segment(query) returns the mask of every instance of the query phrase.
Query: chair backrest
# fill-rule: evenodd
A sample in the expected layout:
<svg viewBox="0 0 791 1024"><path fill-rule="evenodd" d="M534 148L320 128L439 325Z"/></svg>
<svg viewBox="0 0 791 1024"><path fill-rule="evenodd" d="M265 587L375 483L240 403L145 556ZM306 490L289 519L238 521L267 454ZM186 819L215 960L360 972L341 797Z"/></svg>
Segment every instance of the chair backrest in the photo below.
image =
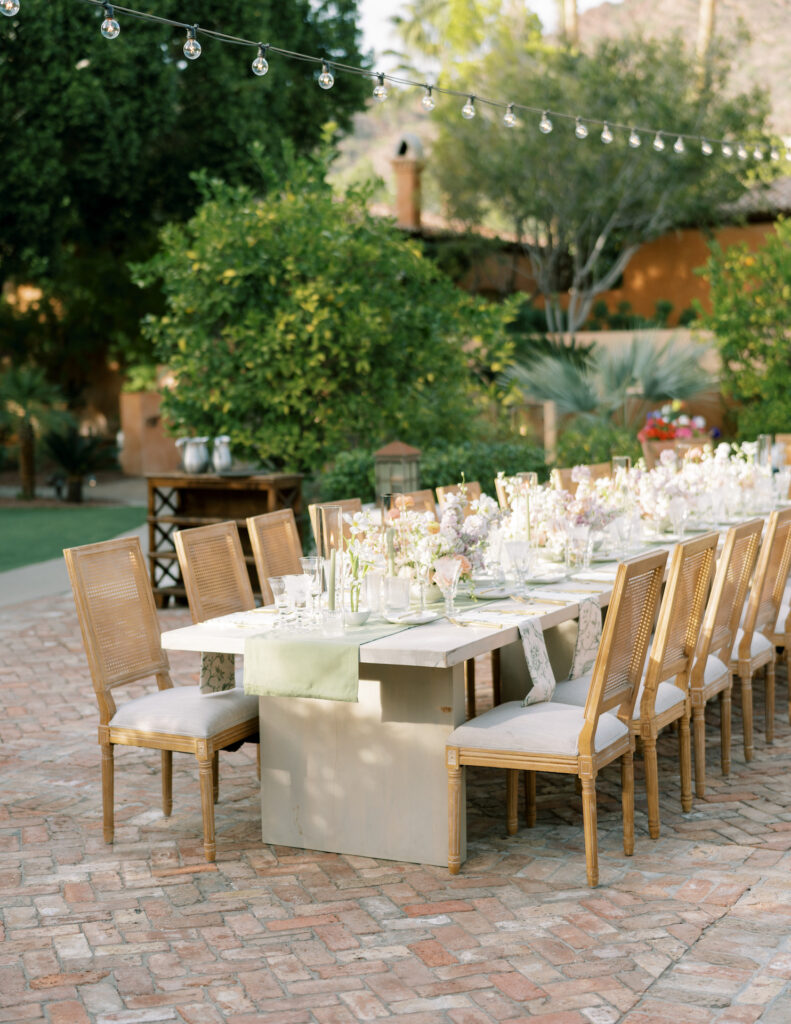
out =
<svg viewBox="0 0 791 1024"><path fill-rule="evenodd" d="M251 543L264 604L273 604L273 598L268 581L270 577L299 574L303 571L299 560L302 555L302 549L293 509L288 508L247 518L247 528Z"/></svg>
<svg viewBox="0 0 791 1024"><path fill-rule="evenodd" d="M317 551L319 548L319 531L320 509L325 506L340 506L344 515L348 514L352 515L362 511L362 502L360 498L352 498L348 499L340 499L336 501L309 504L308 509L309 517ZM343 526L343 535L346 540L350 537L350 528L348 523L344 519Z"/></svg>
<svg viewBox="0 0 791 1024"><path fill-rule="evenodd" d="M734 636L742 611L751 573L754 567L764 521L758 518L731 527L727 532L717 566L702 625L691 678L692 686L702 686L707 659L714 654L726 663L730 662Z"/></svg>
<svg viewBox="0 0 791 1024"><path fill-rule="evenodd" d="M167 656L161 646L159 624L145 561L138 537L127 537L63 550L71 584L92 679L98 702L101 722L106 725L115 713L116 706L110 690L116 687L155 676L159 690L172 687Z"/></svg>
<svg viewBox="0 0 791 1024"><path fill-rule="evenodd" d="M570 468L557 468L552 470L551 478L556 488L574 493L576 493L578 483L572 480L572 474L577 467ZM610 461L601 463L591 464L581 467L590 470L591 479L595 481L612 475L612 469Z"/></svg>
<svg viewBox="0 0 791 1024"><path fill-rule="evenodd" d="M754 572L744 617L741 650L733 655L748 659L754 631L761 631L768 626L770 631L774 630L791 565L791 508L773 511L768 518Z"/></svg>
<svg viewBox="0 0 791 1024"><path fill-rule="evenodd" d="M251 610L256 605L236 522L230 521L175 532L175 546L193 622L199 622L238 611Z"/></svg>
<svg viewBox="0 0 791 1024"><path fill-rule="evenodd" d="M719 535L714 531L679 544L674 549L647 664L640 712L643 719L648 719L654 712L657 688L660 682L673 678L686 690L698 639L715 562Z"/></svg>
<svg viewBox="0 0 791 1024"><path fill-rule="evenodd" d="M434 492L430 489L417 490L419 491L407 492L396 496L397 507L403 506L408 510L420 512L429 512L436 518L437 514L437 510Z"/></svg>
<svg viewBox="0 0 791 1024"><path fill-rule="evenodd" d="M502 477L498 476L495 480L495 488L497 500L499 505L502 510L508 510L510 507L507 490L507 483L510 478Z"/></svg>
<svg viewBox="0 0 791 1024"><path fill-rule="evenodd" d="M645 663L667 559L667 551L659 550L619 564L594 668L584 712L585 722L579 741L580 754L593 754L596 727L600 714L615 708L620 719L627 723L631 720L634 703Z"/></svg>
<svg viewBox="0 0 791 1024"><path fill-rule="evenodd" d="M467 504L465 508L465 515L470 514L470 510L469 503L480 498L482 493L480 483L476 481L468 481L463 485L466 490ZM437 502L441 514L447 496L451 494L458 494L462 489L462 484L453 484L436 488Z"/></svg>

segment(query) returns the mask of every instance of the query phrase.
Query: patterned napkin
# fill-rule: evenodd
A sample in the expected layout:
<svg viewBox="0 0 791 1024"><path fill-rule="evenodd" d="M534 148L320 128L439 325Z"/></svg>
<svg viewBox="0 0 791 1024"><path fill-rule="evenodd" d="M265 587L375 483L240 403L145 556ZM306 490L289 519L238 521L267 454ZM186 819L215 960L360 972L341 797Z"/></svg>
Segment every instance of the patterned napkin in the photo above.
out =
<svg viewBox="0 0 791 1024"><path fill-rule="evenodd" d="M551 700L556 684L547 652L545 639L539 616L521 620L518 625L527 664L533 686L522 702L523 707ZM595 662L601 637L601 612L596 598L586 598L579 602L580 611L578 631L569 679L575 679L589 671Z"/></svg>
<svg viewBox="0 0 791 1024"><path fill-rule="evenodd" d="M199 689L202 694L215 694L235 689L235 666L234 655L221 653L203 652L201 656L201 664Z"/></svg>

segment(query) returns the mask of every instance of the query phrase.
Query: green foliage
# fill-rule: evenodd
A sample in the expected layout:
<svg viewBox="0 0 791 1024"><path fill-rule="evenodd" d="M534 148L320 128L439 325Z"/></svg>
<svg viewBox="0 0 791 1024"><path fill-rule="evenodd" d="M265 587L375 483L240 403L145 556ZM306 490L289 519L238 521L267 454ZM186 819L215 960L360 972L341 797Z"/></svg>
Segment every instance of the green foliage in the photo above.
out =
<svg viewBox="0 0 791 1024"><path fill-rule="evenodd" d="M296 469L317 469L342 449L399 438L419 446L437 435L470 436L474 429L476 403L487 390L486 367L494 374L505 365L509 347L503 324L510 314L509 305L493 306L460 291L423 255L419 245L366 211L367 191L351 189L338 198L326 184L327 155L312 161L287 155L288 175L283 188L260 201L251 188L200 179L204 202L186 226L168 226L161 234L161 253L137 271L143 285L161 279L167 303L166 316L149 318L144 330L178 382L164 397L163 410L174 429L215 435L227 433L237 454Z"/></svg>
<svg viewBox="0 0 791 1024"><path fill-rule="evenodd" d="M593 304L590 317L584 327L589 330L632 330L668 327L675 305L669 300L660 299L656 301L654 315L650 317L639 316L628 301L620 302L616 310L611 312L604 300L599 300ZM678 322L681 327L695 318L694 310L686 309L679 314Z"/></svg>
<svg viewBox="0 0 791 1024"><path fill-rule="evenodd" d="M701 325L714 333L722 361L722 392L737 404L738 431L743 437L754 437L759 434L791 431L791 348L789 330L791 303L791 219L778 221L761 248L753 252L743 243L725 249L712 242L710 258L701 273L710 286L711 313L702 313Z"/></svg>
<svg viewBox="0 0 791 1024"><path fill-rule="evenodd" d="M249 67L256 52L202 38L203 55L196 63L183 60L184 31L116 15L123 29L118 40L106 41L98 33L102 10L73 0L50 0L23 6L18 18L2 18L0 41L0 178L3 182L3 228L0 234L0 281L37 282L45 295L24 315L0 300L0 348L17 362L32 359L61 383L72 401L110 351L131 362L147 358L138 332L141 315L160 310L157 290L143 292L133 286L126 262L151 257L163 222L190 217L199 196L190 173L203 168L235 183L260 181L248 146L263 137L272 153L279 153L281 140L289 138L300 152L310 152L320 140L323 124L331 119L344 131L369 94L369 83L357 76L339 75L330 96L315 86L315 66L271 56L269 76L256 79ZM270 40L295 51L330 55L353 64L364 63L356 22L356 0L293 0L289 4L271 0L190 0L189 20L248 38ZM150 8L159 15L179 19L186 13L176 0L161 0Z"/></svg>
<svg viewBox="0 0 791 1024"><path fill-rule="evenodd" d="M158 373L157 366L152 363L144 363L131 366L127 368L122 390L125 393L146 392L156 390L158 382Z"/></svg>
<svg viewBox="0 0 791 1024"><path fill-rule="evenodd" d="M114 445L105 438L93 435L82 435L75 423L71 424L65 430L48 432L43 439L45 450L55 464L71 476L83 476L105 470L117 469L117 451Z"/></svg>
<svg viewBox="0 0 791 1024"><path fill-rule="evenodd" d="M474 120L460 120L458 97L439 101L434 117L439 129L431 167L437 176L450 213L468 223L509 229L528 252L539 292L544 298L549 332L575 331L586 321L596 296L613 287L638 246L680 225L715 223L724 203L743 193L746 165L706 157L691 144L681 156L672 152L673 138L665 138L667 152L658 155L651 146L652 136L644 131L640 149L629 148L624 129L615 129L615 142L604 146L598 138L603 120L634 125L671 125L682 133L698 134L704 127L714 138L760 137L768 107L763 92L735 95L727 87L731 47L713 46L710 57L711 79L700 89L696 64L678 36L655 41L638 37L600 41L589 53L547 45L519 4L511 6L490 26L489 36L481 37L474 17L465 62L458 51L442 68L440 83L465 93L504 98L534 108L538 102L551 111L574 111L591 118L588 140L575 139L573 122L555 115L552 134L539 135L536 115L525 113L515 131L503 130L501 109L480 103ZM414 2L430 50L449 5ZM487 4L469 4L481 10L485 21ZM409 30L418 44L421 32Z"/></svg>
<svg viewBox="0 0 791 1024"><path fill-rule="evenodd" d="M575 417L569 420L558 433L557 456L557 466L569 467L607 461L617 455L629 455L634 462L643 454L634 430L628 427L620 427L604 422L590 422L587 418Z"/></svg>
<svg viewBox="0 0 791 1024"><path fill-rule="evenodd" d="M60 407L62 403L62 394L56 386L48 381L42 369L33 365L7 366L0 375L0 425L16 435L19 445L20 497L29 498L35 496L35 449L37 436L44 430L56 427L66 421L66 415Z"/></svg>
<svg viewBox="0 0 791 1024"><path fill-rule="evenodd" d="M349 451L339 453L333 463L323 469L318 480L318 500L325 502L359 496L363 502L373 501L375 493L375 467L372 450L356 448Z"/></svg>

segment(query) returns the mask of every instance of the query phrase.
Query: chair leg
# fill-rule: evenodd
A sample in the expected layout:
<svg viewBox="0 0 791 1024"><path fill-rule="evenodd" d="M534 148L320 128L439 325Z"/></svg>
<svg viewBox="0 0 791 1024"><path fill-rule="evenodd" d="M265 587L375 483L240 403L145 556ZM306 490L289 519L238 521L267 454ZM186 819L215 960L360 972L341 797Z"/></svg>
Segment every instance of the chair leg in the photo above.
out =
<svg viewBox="0 0 791 1024"><path fill-rule="evenodd" d="M216 805L219 799L219 751L215 751L213 756L212 763L213 791L213 801Z"/></svg>
<svg viewBox="0 0 791 1024"><path fill-rule="evenodd" d="M509 835L515 835L518 829L518 805L519 783L519 769L506 769L506 799L507 821L507 831Z"/></svg>
<svg viewBox="0 0 791 1024"><path fill-rule="evenodd" d="M682 812L689 813L692 808L691 750L690 725L689 713L685 713L679 720L679 750Z"/></svg>
<svg viewBox="0 0 791 1024"><path fill-rule="evenodd" d="M197 754L199 769L199 777L204 836L204 845L205 859L209 862L213 862L216 857L214 810L214 786L213 755L208 755L205 751Z"/></svg>
<svg viewBox="0 0 791 1024"><path fill-rule="evenodd" d="M473 719L476 715L475 671L475 664L474 659L468 659L464 664L464 673L466 688L468 711L468 718Z"/></svg>
<svg viewBox="0 0 791 1024"><path fill-rule="evenodd" d="M595 780L595 775L581 779L582 791L582 806L587 876L589 886L594 887L598 884L597 816Z"/></svg>
<svg viewBox="0 0 791 1024"><path fill-rule="evenodd" d="M457 763L450 763L451 755L455 762L458 758L458 751L448 751L449 762L447 767L448 775L448 866L450 874L458 874L460 869L461 821L462 768Z"/></svg>
<svg viewBox="0 0 791 1024"><path fill-rule="evenodd" d="M721 720L721 768L723 776L729 776L731 765L731 732L732 710L732 684L720 694Z"/></svg>
<svg viewBox="0 0 791 1024"><path fill-rule="evenodd" d="M103 830L105 843L112 843L114 839L114 749L111 743L102 743L101 748L102 802L103 806Z"/></svg>
<svg viewBox="0 0 791 1024"><path fill-rule="evenodd" d="M705 705L693 706L692 712L693 720L694 753L695 759L695 793L698 798L703 798L705 794L706 774L705 749L706 745L705 730Z"/></svg>
<svg viewBox="0 0 791 1024"><path fill-rule="evenodd" d="M626 856L632 856L634 852L634 773L633 754L631 750L621 756L621 766L622 805L623 821L623 838L624 852ZM657 811L657 836L659 831L658 822L658 808ZM655 758L656 750L654 741L653 749Z"/></svg>
<svg viewBox="0 0 791 1024"><path fill-rule="evenodd" d="M647 802L649 835L653 839L658 839L660 832L659 791L657 754L656 747L656 737L643 735L643 760L645 775Z"/></svg>
<svg viewBox="0 0 791 1024"><path fill-rule="evenodd" d="M752 676L749 672L740 676L741 684L741 703L743 727L743 738L745 761L750 762L753 757L753 708L752 685Z"/></svg>
<svg viewBox="0 0 791 1024"><path fill-rule="evenodd" d="M493 705L498 706L501 702L501 665L500 650L496 649L491 652L491 662L493 693ZM789 719L791 722L791 704L789 710Z"/></svg>
<svg viewBox="0 0 791 1024"><path fill-rule="evenodd" d="M162 803L163 813L165 817L169 817L172 812L172 751L168 750L161 750L161 757L162 789Z"/></svg>
<svg viewBox="0 0 791 1024"><path fill-rule="evenodd" d="M525 783L525 804L526 824L528 828L534 827L536 823L536 771L524 771Z"/></svg>
<svg viewBox="0 0 791 1024"><path fill-rule="evenodd" d="M766 667L765 690L766 740L767 744L772 744L774 740L775 691L775 661L773 656L772 660Z"/></svg>

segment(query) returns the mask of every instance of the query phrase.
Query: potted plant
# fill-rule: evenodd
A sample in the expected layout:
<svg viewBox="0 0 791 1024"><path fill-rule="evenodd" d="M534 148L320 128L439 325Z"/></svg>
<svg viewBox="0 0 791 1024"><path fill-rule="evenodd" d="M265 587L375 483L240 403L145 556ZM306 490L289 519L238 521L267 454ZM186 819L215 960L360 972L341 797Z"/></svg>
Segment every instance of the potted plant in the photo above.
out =
<svg viewBox="0 0 791 1024"><path fill-rule="evenodd" d="M646 465L649 469L653 468L663 450L671 450L680 455L690 448L704 443L708 438L705 428L705 420L700 416L691 417L685 412L684 403L679 400L675 400L647 414L645 424L637 435L642 447Z"/></svg>

